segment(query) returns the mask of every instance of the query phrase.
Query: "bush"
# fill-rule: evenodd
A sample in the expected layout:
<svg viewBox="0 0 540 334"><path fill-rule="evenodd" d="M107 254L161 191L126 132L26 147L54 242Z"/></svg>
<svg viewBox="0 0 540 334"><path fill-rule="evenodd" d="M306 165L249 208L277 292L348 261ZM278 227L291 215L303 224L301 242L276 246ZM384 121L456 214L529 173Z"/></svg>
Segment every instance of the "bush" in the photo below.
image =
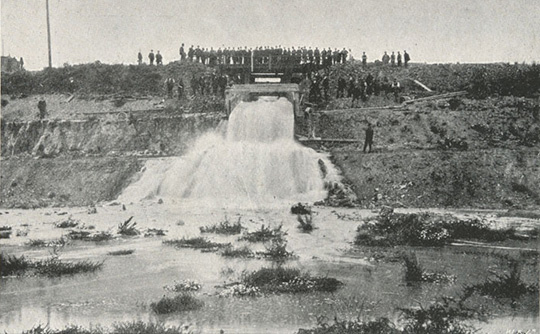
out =
<svg viewBox="0 0 540 334"><path fill-rule="evenodd" d="M78 226L79 222L80 221L75 220L70 217L66 220L55 224L55 227L60 228L72 228Z"/></svg>
<svg viewBox="0 0 540 334"><path fill-rule="evenodd" d="M167 314L177 312L181 312L195 310L202 308L205 304L203 302L198 300L193 296L186 293L185 293L172 297L164 297L159 301L155 303L151 303L150 306L153 311L158 314Z"/></svg>
<svg viewBox="0 0 540 334"><path fill-rule="evenodd" d="M286 259L294 256L293 252L286 251L287 242L283 239L272 239L270 243L265 246L266 251L261 253L260 254L272 260L278 261L282 261Z"/></svg>

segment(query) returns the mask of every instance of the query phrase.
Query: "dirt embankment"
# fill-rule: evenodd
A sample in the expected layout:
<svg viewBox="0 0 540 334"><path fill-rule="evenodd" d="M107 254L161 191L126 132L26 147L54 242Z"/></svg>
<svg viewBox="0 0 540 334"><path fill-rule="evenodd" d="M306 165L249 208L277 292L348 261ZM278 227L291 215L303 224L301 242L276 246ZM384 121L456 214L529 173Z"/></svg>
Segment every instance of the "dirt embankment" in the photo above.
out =
<svg viewBox="0 0 540 334"><path fill-rule="evenodd" d="M115 116L81 120L69 120L61 121L51 120L24 122L2 122L1 135L2 157L8 157L21 154L50 157L64 154L76 155L95 154L103 155L118 153L133 153L145 151L156 154L179 155L185 152L191 142L197 137L208 130L213 129L221 122L222 116L218 114L186 114L186 115L167 117L154 117L141 119Z"/></svg>
<svg viewBox="0 0 540 334"><path fill-rule="evenodd" d="M0 167L1 172L0 181L0 207L8 207L32 208L48 206L81 206L92 205L100 201L113 200L130 182L132 176L142 167L143 163L134 157L99 157L83 158L61 157L53 159L36 159L28 157L16 157L0 160Z"/></svg>
<svg viewBox="0 0 540 334"><path fill-rule="evenodd" d="M363 207L387 205L398 207L457 207L480 208L540 208L540 148L523 148L521 149L497 149L447 152L439 151L408 151L365 154L357 150L336 150L332 152L336 165L340 167L345 177L352 185Z"/></svg>

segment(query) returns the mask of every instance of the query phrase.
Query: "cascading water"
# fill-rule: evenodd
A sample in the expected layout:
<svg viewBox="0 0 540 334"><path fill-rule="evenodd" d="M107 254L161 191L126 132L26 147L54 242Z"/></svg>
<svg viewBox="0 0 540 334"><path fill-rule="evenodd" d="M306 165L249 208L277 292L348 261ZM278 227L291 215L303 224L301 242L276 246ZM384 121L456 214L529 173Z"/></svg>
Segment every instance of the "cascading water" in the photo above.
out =
<svg viewBox="0 0 540 334"><path fill-rule="evenodd" d="M201 137L186 156L148 164L146 170L139 181L128 187L120 199L124 201L132 201L136 199L158 197L171 199L175 201L193 199L199 201L204 200L228 205L235 202L254 205L282 200L295 201L314 201L324 199L326 195L324 185L327 180L333 181L337 179L337 173L325 156L294 142L294 117L292 104L286 98L261 97L256 102L240 102L230 115L225 135L215 132ZM327 175L321 171L319 160L325 161Z"/></svg>

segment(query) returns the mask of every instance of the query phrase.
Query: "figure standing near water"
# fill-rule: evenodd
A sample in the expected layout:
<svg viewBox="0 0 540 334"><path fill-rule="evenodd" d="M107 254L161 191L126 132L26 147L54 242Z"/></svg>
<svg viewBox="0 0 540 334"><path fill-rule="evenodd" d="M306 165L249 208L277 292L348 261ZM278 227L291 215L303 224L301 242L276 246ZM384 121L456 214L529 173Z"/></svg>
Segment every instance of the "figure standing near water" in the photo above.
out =
<svg viewBox="0 0 540 334"><path fill-rule="evenodd" d="M370 153L372 149L373 139L374 132L372 127L371 123L368 123L368 126L365 131L365 140L363 150L364 154L366 152L366 148L368 148L368 153Z"/></svg>

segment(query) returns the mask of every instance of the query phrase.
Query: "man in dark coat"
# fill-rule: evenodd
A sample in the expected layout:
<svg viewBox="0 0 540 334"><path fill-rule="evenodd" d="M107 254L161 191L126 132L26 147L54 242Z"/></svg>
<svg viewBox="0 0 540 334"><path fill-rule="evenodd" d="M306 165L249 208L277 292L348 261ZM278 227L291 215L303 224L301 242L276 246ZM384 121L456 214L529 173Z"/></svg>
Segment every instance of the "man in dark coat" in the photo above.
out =
<svg viewBox="0 0 540 334"><path fill-rule="evenodd" d="M407 67L408 65L409 60L410 62L410 57L408 53L407 54L406 50L404 50L404 66Z"/></svg>
<svg viewBox="0 0 540 334"><path fill-rule="evenodd" d="M185 61L186 54L184 48L184 44L183 42L179 50L180 57L182 62Z"/></svg>
<svg viewBox="0 0 540 334"><path fill-rule="evenodd" d="M155 57L155 53L154 55L153 51L152 49L148 56L150 64L151 65L153 65Z"/></svg>
<svg viewBox="0 0 540 334"><path fill-rule="evenodd" d="M368 126L365 131L365 141L363 149L364 154L366 152L366 148L368 148L368 153L370 153L372 149L373 139L374 132L372 127L371 123L368 123Z"/></svg>

